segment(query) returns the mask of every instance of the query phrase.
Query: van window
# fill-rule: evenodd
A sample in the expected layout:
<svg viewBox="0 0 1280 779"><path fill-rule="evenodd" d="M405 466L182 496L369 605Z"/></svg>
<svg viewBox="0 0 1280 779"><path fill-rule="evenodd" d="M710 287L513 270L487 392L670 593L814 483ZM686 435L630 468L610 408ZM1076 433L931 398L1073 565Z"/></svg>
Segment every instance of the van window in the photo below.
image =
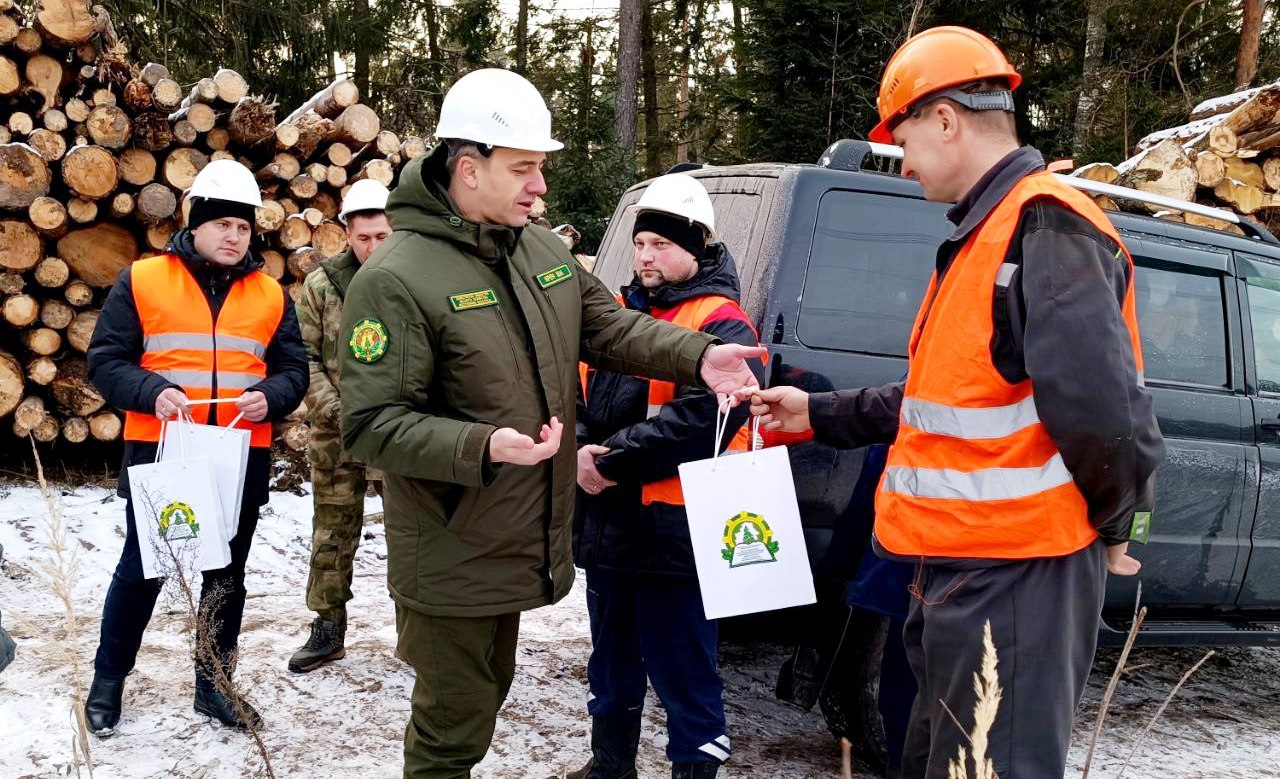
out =
<svg viewBox="0 0 1280 779"><path fill-rule="evenodd" d="M1280 279L1252 277L1246 280L1253 340L1258 389L1265 392L1280 393Z"/></svg>
<svg viewBox="0 0 1280 779"><path fill-rule="evenodd" d="M1223 287L1219 275L1193 273L1167 268L1140 265L1136 270L1135 291L1146 375L1147 379L1225 388L1229 382Z"/></svg>
<svg viewBox="0 0 1280 779"><path fill-rule="evenodd" d="M908 198L831 190L820 201L817 223L802 295L797 331L800 341L810 347L905 357L911 327L935 265L937 249L953 228L945 219L946 206Z"/></svg>

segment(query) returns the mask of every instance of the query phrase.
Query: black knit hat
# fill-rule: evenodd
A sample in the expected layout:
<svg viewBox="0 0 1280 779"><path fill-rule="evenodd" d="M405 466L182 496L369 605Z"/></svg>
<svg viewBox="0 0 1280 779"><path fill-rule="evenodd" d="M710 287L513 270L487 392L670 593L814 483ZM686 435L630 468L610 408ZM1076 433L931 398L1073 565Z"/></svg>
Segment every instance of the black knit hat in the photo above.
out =
<svg viewBox="0 0 1280 779"><path fill-rule="evenodd" d="M671 241L691 254L696 261L701 261L706 252L707 242L707 235L702 225L684 218L658 211L644 211L637 214L632 233L632 239L640 232L653 232Z"/></svg>
<svg viewBox="0 0 1280 779"><path fill-rule="evenodd" d="M256 210L252 205L232 201L209 198L197 198L192 201L187 226L188 230L194 230L201 225L207 222L227 217L243 219L249 223L251 231L255 228Z"/></svg>

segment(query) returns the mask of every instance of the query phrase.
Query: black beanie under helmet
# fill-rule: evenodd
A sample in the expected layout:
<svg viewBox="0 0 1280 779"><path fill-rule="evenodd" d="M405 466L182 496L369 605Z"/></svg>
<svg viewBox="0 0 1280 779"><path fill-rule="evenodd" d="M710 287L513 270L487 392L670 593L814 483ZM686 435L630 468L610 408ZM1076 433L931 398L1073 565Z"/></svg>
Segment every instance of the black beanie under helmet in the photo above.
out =
<svg viewBox="0 0 1280 779"><path fill-rule="evenodd" d="M656 211L643 211L637 214L632 233L632 239L640 232L653 232L671 241L691 254L696 261L701 262L706 253L707 237L704 228L698 223L668 213Z"/></svg>
<svg viewBox="0 0 1280 779"><path fill-rule="evenodd" d="M201 225L207 222L227 217L243 219L249 223L251 231L255 229L256 209L251 205L232 201L210 198L197 198L192 201L187 224L188 230L194 230Z"/></svg>

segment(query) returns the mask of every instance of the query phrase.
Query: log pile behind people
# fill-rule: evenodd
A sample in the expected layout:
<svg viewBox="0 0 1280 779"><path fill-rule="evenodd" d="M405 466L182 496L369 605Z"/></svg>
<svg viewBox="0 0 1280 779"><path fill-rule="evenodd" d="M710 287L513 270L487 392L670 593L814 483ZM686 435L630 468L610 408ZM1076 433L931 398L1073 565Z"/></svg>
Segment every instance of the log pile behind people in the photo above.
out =
<svg viewBox="0 0 1280 779"><path fill-rule="evenodd" d="M86 0L41 0L29 19L11 0L0 0L0 314L0 427L42 441L114 440L121 435L121 421L86 378L85 353L103 298L120 271L140 256L163 250L182 219L183 192L211 160L234 158L256 172L264 202L255 219L265 271L285 283L296 297L303 276L346 246L345 232L336 219L342 195L353 182L370 177L391 187L404 163L428 151L421 137L402 138L382 126L377 112L360 102L360 91L352 81L337 80L285 116L274 102L255 94L240 73L222 67L194 84L179 84L162 64L132 64L105 11Z"/></svg>

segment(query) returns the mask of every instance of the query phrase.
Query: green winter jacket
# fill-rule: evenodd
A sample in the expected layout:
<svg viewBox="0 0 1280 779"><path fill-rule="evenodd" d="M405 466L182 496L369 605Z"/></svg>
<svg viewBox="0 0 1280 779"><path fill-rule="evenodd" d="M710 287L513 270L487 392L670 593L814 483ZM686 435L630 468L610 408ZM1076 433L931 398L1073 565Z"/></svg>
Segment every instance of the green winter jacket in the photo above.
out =
<svg viewBox="0 0 1280 779"><path fill-rule="evenodd" d="M611 371L646 375L680 383L698 383L699 357L716 339L621 308L599 280L579 268L560 240L545 229L529 226L520 231L463 220L448 195L443 147L406 166L387 206L393 234L352 280L344 305L342 332L349 335L340 363L343 440L353 457L385 471L384 499L390 591L401 605L438 616L490 616L548 605L568 594L572 584L571 527L577 479L574 431L578 359ZM497 427L511 427L537 438L540 426L554 414L565 424L559 452L535 467L488 463L488 438Z"/></svg>
<svg viewBox="0 0 1280 779"><path fill-rule="evenodd" d="M295 306L310 368L310 383L306 397L308 422L310 427L310 453L312 465L322 468L331 468L352 461L342 447L339 423L341 401L337 386L339 356L346 348L346 339L342 337L341 320L344 295L360 264L349 247L340 254L326 260L304 279L302 293Z"/></svg>

